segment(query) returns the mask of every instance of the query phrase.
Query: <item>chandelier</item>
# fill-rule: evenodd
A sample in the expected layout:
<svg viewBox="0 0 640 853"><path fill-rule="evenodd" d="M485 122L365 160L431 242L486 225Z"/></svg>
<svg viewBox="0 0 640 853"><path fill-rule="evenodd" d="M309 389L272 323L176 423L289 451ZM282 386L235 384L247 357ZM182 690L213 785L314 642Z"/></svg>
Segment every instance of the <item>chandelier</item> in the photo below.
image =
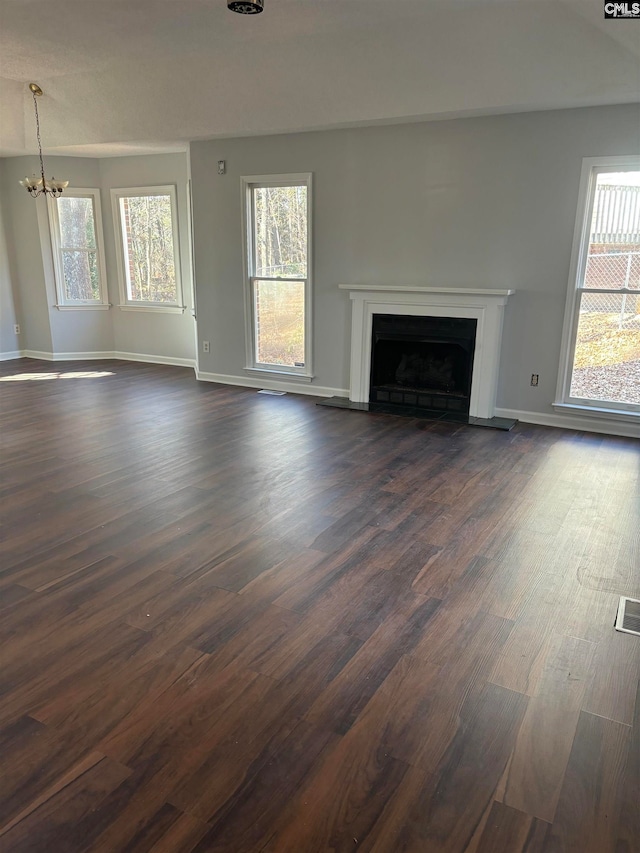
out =
<svg viewBox="0 0 640 853"><path fill-rule="evenodd" d="M26 189L34 199L42 194L46 194L55 198L60 196L69 183L69 181L61 181L57 180L52 176L51 181L45 178L40 132L40 127L37 100L37 96L42 96L42 90L36 83L30 83L29 88L33 97L35 113L40 165L40 176L34 174L30 177L26 177L19 183Z"/></svg>
<svg viewBox="0 0 640 853"><path fill-rule="evenodd" d="M240 14L244 14L249 15L261 13L264 8L264 0L227 0L227 5L230 10Z"/></svg>

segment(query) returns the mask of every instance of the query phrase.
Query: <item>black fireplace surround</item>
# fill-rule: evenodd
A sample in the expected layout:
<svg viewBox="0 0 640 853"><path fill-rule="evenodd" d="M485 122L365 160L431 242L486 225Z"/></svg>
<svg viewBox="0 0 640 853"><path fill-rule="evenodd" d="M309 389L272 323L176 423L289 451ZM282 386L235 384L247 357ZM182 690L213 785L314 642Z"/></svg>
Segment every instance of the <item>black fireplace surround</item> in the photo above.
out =
<svg viewBox="0 0 640 853"><path fill-rule="evenodd" d="M471 384L477 325L476 319L427 316L373 314L372 343L369 402L374 403L389 404L440 413L469 415Z"/></svg>

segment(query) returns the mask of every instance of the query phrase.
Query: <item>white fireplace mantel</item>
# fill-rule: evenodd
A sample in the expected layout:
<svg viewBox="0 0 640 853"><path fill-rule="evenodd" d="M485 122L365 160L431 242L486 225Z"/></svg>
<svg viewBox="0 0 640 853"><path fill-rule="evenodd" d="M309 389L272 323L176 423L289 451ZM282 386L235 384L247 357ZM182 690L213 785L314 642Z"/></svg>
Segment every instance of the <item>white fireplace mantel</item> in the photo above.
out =
<svg viewBox="0 0 640 853"><path fill-rule="evenodd" d="M489 419L494 415L502 331L503 309L508 299L515 291L507 289L480 289L385 285L339 284L339 288L349 291L352 307L351 363L350 376L350 401L363 403L369 401L372 331L373 314L397 314L417 316L451 317L476 319L477 323L470 403L470 416Z"/></svg>

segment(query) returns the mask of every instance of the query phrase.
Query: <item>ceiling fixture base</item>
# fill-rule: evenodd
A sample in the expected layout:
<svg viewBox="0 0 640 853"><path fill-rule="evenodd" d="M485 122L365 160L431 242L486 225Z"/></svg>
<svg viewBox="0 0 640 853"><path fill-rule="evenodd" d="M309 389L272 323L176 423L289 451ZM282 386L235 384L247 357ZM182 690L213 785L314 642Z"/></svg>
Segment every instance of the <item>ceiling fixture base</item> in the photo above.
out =
<svg viewBox="0 0 640 853"><path fill-rule="evenodd" d="M261 13L264 9L264 0L227 0L228 9L239 14L252 15Z"/></svg>

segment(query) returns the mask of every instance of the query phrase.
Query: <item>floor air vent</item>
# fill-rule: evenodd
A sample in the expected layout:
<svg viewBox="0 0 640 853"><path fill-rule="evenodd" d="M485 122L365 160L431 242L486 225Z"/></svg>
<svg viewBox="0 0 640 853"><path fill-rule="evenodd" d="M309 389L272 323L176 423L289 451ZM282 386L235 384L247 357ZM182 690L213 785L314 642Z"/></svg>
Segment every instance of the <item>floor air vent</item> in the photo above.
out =
<svg viewBox="0 0 640 853"><path fill-rule="evenodd" d="M621 597L619 604L615 627L617 631L628 633L640 636L640 600L625 597Z"/></svg>

